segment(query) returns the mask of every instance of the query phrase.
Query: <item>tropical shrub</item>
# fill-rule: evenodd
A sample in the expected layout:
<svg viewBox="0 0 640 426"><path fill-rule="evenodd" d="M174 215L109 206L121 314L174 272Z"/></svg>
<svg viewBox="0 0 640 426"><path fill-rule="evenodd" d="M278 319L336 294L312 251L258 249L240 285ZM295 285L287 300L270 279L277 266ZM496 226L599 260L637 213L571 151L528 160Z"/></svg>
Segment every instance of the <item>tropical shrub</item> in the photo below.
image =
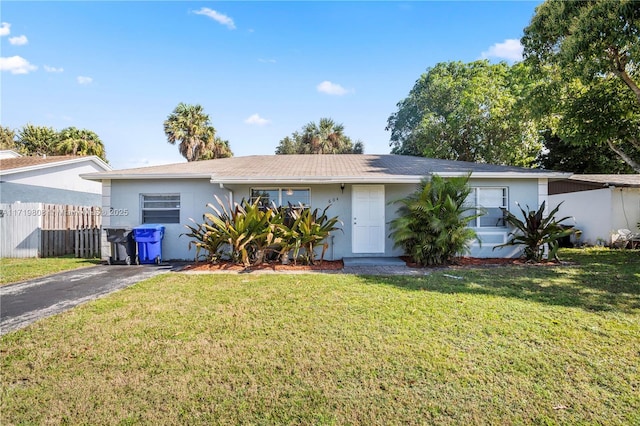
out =
<svg viewBox="0 0 640 426"><path fill-rule="evenodd" d="M203 249L207 252L206 260L214 262L226 257L236 263L241 263L246 266L262 262L266 251L271 246L279 243L276 233L276 226L281 217L271 208L263 208L257 199L253 204L245 201L227 206L216 196L219 208L210 203L206 205L216 213L204 213L202 223L198 223L192 220L196 226L185 225L190 231L186 236L193 238L188 247L195 245L196 249L196 258L200 257L200 253Z"/></svg>
<svg viewBox="0 0 640 426"><path fill-rule="evenodd" d="M394 247L402 247L407 255L411 257L413 261L421 265L439 265L452 262L455 257L468 252L470 243L477 237L475 231L467 227L469 222L478 217L474 207L467 206L466 201L471 192L468 182L470 176L445 179L437 175L423 179L416 192L396 202L402 204L398 210L398 217L390 222L391 232L390 236L394 241Z"/></svg>
<svg viewBox="0 0 640 426"><path fill-rule="evenodd" d="M243 200L239 203L225 205L219 198L215 196L218 206L207 204L215 213L205 213L201 224L194 221L194 226L185 225L190 232L183 234L193 239L189 242L189 248L196 246L196 259L203 259L214 263L225 259L248 266L261 263L267 259L270 253L275 253L279 257L286 258L292 249L296 260L302 248L304 250L303 261L313 264L315 260L315 248L326 239L330 232L339 229L336 225L339 221L337 217L329 218L326 214L328 207L320 213L318 209L312 211L301 206L292 206L280 208L265 208L257 198L253 203Z"/></svg>
<svg viewBox="0 0 640 426"><path fill-rule="evenodd" d="M322 260L328 246L326 239L332 231L340 229L336 225L340 222L337 217L329 218L326 213L330 206L328 206L320 213L319 209L312 210L304 209L294 210L292 213L294 221L290 229L294 243L294 260L298 260L298 253L300 248L304 248L305 252L304 263L315 264L315 247L319 244L324 242L320 260Z"/></svg>
<svg viewBox="0 0 640 426"><path fill-rule="evenodd" d="M539 262L543 260L545 256L545 245L549 250L548 257L559 261L557 254L559 246L559 239L572 234L573 230L562 226L561 223L570 217L565 217L559 220L555 220L555 215L558 211L562 203L555 207L546 218L544 214L546 202L543 202L537 211L530 210L528 205L526 211L518 204L523 216L523 220L517 217L509 211L504 210L504 217L507 224L515 229L508 235L512 238L507 243L494 247L494 249L499 247L524 245L524 256L528 262Z"/></svg>

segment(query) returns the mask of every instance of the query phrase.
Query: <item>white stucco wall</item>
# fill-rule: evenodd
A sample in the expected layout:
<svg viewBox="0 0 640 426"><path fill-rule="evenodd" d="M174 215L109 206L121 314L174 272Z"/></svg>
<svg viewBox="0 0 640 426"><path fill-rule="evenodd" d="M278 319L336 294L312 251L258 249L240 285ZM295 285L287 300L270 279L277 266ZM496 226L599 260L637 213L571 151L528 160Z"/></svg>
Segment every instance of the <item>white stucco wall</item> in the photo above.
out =
<svg viewBox="0 0 640 426"><path fill-rule="evenodd" d="M214 194L223 199L228 195L228 191L210 183L208 179L175 179L173 180L138 180L134 181L112 180L109 187L110 197L105 196L105 201L109 197L108 205L116 212L127 212L127 214L119 215L112 215L109 219L109 226L133 227L142 224L141 209L141 194L180 194L180 223L174 224L165 224L165 232L162 249L164 260L178 259L193 260L195 256L195 249L189 250L188 245L189 239L181 234L187 231L186 224L192 224L190 218L201 222L203 213L208 212L206 204L214 201ZM108 211L107 206L103 206L104 211Z"/></svg>
<svg viewBox="0 0 640 426"><path fill-rule="evenodd" d="M638 222L640 222L640 188L616 188L612 190L611 198L612 200L612 229L616 231L619 229L628 229L635 232L640 232L640 228L638 228Z"/></svg>
<svg viewBox="0 0 640 426"><path fill-rule="evenodd" d="M551 202L554 206L564 201L558 213L558 217L570 216L572 219L565 222L574 226L582 231L581 242L588 244L595 244L600 240L610 243L612 234L622 228L638 232L637 224L640 219L640 188L604 188L600 189L553 195L549 196Z"/></svg>
<svg viewBox="0 0 640 426"><path fill-rule="evenodd" d="M87 205L98 205L100 201L102 185L98 182L82 179L79 174L100 172L105 171L88 159L87 161L69 164L53 165L49 167L3 175L0 187L0 195L3 202L7 203L18 202L40 202L58 204Z"/></svg>
<svg viewBox="0 0 640 426"><path fill-rule="evenodd" d="M103 210L108 212L110 207L117 212L127 211L127 215L117 215L103 218L103 226L115 226L132 227L141 224L141 194L170 194L179 193L181 197L180 224L167 224L163 246L163 258L193 260L196 250L188 250L188 238L180 235L186 231L185 225L190 224L189 217L199 221L203 213L211 211L205 205L214 201L214 194L225 200L232 190L234 201L239 202L244 198L249 199L251 188L259 185L228 185L223 189L217 184L210 183L208 179L173 179L171 180L113 180L104 182L102 198ZM331 205L327 213L330 217L337 216L341 219L343 231L336 231L330 241L330 245L326 255L326 259L340 259L344 257L365 256L398 256L403 254L401 250L393 248L393 242L389 235L389 223L394 217L399 206L393 202L405 197L417 188L417 184L386 184L385 189L385 252L374 254L353 254L351 227L352 212L351 199L352 185L346 184L343 192L338 184L321 185L292 185L291 188L310 188L312 208L322 208ZM520 214L516 202L533 209L537 208L540 196L537 179L515 180L493 179L471 179L471 185L481 187L501 187L505 186L509 188L509 209ZM481 245L477 244L472 245L470 256L479 257L512 257L520 255L521 249L510 247L493 251L494 244L485 242ZM502 234L505 241L508 230L504 228L483 228L478 230L482 239L484 233ZM108 244L103 240L104 248L103 253L108 256Z"/></svg>

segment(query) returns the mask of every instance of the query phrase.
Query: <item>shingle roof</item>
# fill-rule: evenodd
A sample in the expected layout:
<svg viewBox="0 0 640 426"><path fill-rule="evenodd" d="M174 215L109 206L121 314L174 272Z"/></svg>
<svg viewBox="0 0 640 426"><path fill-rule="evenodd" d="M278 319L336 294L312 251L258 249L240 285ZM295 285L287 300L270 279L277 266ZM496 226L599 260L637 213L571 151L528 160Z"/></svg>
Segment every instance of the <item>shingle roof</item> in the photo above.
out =
<svg viewBox="0 0 640 426"><path fill-rule="evenodd" d="M20 157L0 159L0 170L7 170L53 163L79 158L76 156L49 156L45 157L29 156L24 156Z"/></svg>
<svg viewBox="0 0 640 426"><path fill-rule="evenodd" d="M82 176L91 179L131 179L154 178L197 178L210 177L212 181L221 183L297 181L314 182L340 181L347 182L385 182L396 181L417 182L421 177L435 173L445 176L464 175L468 173L520 177L565 177L569 175L543 170L434 159L419 157L392 155L376 155L345 154L341 155L271 155L238 157L120 170Z"/></svg>
<svg viewBox="0 0 640 426"><path fill-rule="evenodd" d="M640 174L577 174L570 177L569 180L576 181L600 184L603 186L640 187Z"/></svg>

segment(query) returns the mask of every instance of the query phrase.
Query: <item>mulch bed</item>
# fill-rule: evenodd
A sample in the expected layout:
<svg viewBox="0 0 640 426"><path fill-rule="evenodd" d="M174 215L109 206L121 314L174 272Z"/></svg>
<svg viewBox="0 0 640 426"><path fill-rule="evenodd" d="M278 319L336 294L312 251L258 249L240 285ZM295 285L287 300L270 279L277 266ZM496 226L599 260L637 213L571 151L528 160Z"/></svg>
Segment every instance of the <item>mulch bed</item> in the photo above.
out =
<svg viewBox="0 0 640 426"><path fill-rule="evenodd" d="M242 265L229 262L222 262L214 264L202 262L198 262L187 266L182 270L203 272L212 271L229 271L233 272L242 271L258 271L262 270L281 271L325 271L329 270L336 271L342 270L344 266L342 260L332 261L325 260L314 265L291 264L285 265L278 263L265 263L248 267ZM456 269L475 267L491 267L515 265L532 265L549 266L558 265L558 262L552 261L540 263L528 263L523 259L485 258L462 257L457 259L453 264L440 266L436 268L446 267ZM402 256L408 267L415 268L430 268L428 267L422 267L410 261L408 257Z"/></svg>
<svg viewBox="0 0 640 426"><path fill-rule="evenodd" d="M254 271L264 270L281 271L317 271L338 270L342 270L344 266L342 260L334 261L326 261L319 261L314 265L289 264L285 265L278 263L265 263L248 267L242 265L229 262L222 262L214 264L201 262L195 263L187 266L182 270L191 271Z"/></svg>

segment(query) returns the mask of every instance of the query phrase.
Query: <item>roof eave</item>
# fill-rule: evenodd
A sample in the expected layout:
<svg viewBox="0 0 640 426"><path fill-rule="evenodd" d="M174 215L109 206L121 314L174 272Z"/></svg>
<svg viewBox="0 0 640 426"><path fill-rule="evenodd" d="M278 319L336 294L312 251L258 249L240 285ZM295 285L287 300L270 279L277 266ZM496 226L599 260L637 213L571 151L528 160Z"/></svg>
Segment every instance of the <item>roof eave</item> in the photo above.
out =
<svg viewBox="0 0 640 426"><path fill-rule="evenodd" d="M101 181L104 180L147 180L178 179L211 179L211 173L202 174L186 173L171 174L171 173L146 174L116 173L105 172L107 173L95 173L81 174L80 177L87 180Z"/></svg>
<svg viewBox="0 0 640 426"><path fill-rule="evenodd" d="M82 157L59 161L39 164L28 166L22 167L3 170L0 170L0 175L6 175L37 170L53 167L64 165L66 165L88 161L94 162L106 172L113 170L111 166L98 157L96 156L85 156L87 157Z"/></svg>
<svg viewBox="0 0 640 426"><path fill-rule="evenodd" d="M572 176L572 173L556 172L471 172L471 178L496 179L534 179L545 178L549 179L566 178ZM469 172L434 172L442 177L452 177L467 176Z"/></svg>
<svg viewBox="0 0 640 426"><path fill-rule="evenodd" d="M371 176L367 177L349 176L308 176L294 177L286 176L252 177L216 176L212 176L210 182L214 184L276 184L280 185L295 184L339 184L343 183L348 184L373 183L419 183L424 176Z"/></svg>

